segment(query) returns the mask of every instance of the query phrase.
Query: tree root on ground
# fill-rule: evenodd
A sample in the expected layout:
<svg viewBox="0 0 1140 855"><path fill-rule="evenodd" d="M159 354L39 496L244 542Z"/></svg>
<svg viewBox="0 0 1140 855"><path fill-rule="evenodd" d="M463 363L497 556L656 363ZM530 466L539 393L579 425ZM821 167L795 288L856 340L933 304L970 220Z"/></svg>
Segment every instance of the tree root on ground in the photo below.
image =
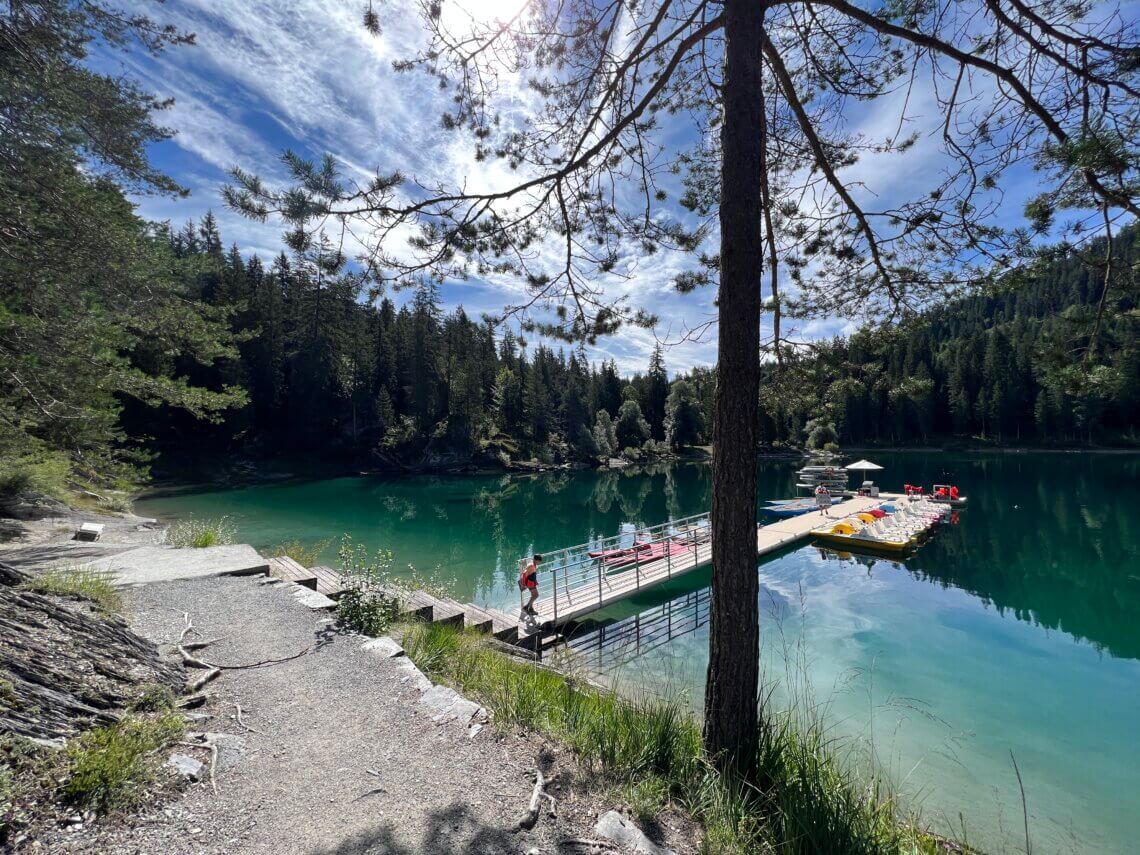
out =
<svg viewBox="0 0 1140 855"><path fill-rule="evenodd" d="M204 670L205 673L187 683L186 692L194 693L219 676L223 670L237 670L257 668L294 660L312 651L312 645L307 646L297 653L284 657L262 660L257 662L228 665L211 663L194 655L191 651L201 650L228 637L217 637L212 639L192 642L185 641L187 635L192 632L197 633L189 613L183 613L184 627L178 639L177 648L185 667Z"/></svg>
<svg viewBox="0 0 1140 855"><path fill-rule="evenodd" d="M621 851L619 846L609 841L599 839L577 838L569 838L559 841L559 851L569 851L579 855L608 855L608 853L617 853Z"/></svg>
<svg viewBox="0 0 1140 855"><path fill-rule="evenodd" d="M243 718L243 711L241 705L235 702L234 704L236 711L236 721L245 731L261 735L264 735L262 731L256 729L248 725Z"/></svg>
<svg viewBox="0 0 1140 855"><path fill-rule="evenodd" d="M211 734L201 733L193 733L188 736L198 737L203 741L197 742L179 741L178 745L199 749L208 748L211 754L209 765L209 780L212 790L215 795L218 793L215 774L218 757L218 747Z"/></svg>
<svg viewBox="0 0 1140 855"><path fill-rule="evenodd" d="M518 829L529 830L534 828L539 818L542 799L545 798L549 800L551 817L556 816L556 803L554 798L549 794L545 792L545 780L541 770L536 768L535 773L536 778L527 812L518 824Z"/></svg>

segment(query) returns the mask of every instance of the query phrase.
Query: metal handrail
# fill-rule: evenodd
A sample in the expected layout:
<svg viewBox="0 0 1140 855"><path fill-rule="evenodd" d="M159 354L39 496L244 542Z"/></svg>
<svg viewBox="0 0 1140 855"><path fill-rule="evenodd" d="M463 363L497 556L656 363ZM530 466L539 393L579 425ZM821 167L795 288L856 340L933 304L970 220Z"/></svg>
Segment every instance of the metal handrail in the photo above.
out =
<svg viewBox="0 0 1140 855"><path fill-rule="evenodd" d="M552 574L552 585L554 620L558 620L560 586L565 600L572 604L572 593L590 584L590 589L596 589L599 606L603 602L608 570L612 569L620 573L632 569L635 575L636 587L640 590L640 571L643 558L642 551L656 544L675 540L683 529L705 529L709 533L698 538L692 530L685 533L695 547L712 533L707 522L710 515L706 512L681 518L619 534L548 552L539 552L543 557L543 569ZM633 549L631 567L609 568L604 558L590 556L588 552L603 553L615 549ZM665 550L667 576L671 577L672 563L672 550ZM694 548L694 567L697 563L696 548Z"/></svg>

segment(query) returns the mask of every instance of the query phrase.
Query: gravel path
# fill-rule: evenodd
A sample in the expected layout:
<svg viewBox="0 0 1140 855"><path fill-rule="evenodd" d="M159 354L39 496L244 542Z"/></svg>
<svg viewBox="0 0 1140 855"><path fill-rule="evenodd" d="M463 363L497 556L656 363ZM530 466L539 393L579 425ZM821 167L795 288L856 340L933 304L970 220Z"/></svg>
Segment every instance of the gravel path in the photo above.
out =
<svg viewBox="0 0 1140 855"><path fill-rule="evenodd" d="M250 663L310 651L297 659L264 667L226 671L208 687L215 697L205 709L213 717L195 727L239 736L245 746L220 752L216 797L207 782L195 783L183 794L122 823L102 823L56 832L39 842L41 851L99 853L302 853L325 855L357 853L512 853L578 851L558 846L563 839L589 837L599 814L615 806L588 792L572 758L555 745L488 726L472 737L466 722L435 722L399 661L361 650L363 637L336 633L327 613L313 612L297 602L289 588L254 577L160 583L126 591L128 617L134 629L170 651L189 612L200 639L224 638L197 655L217 664ZM529 802L536 762L541 765L559 805L557 819L545 812L534 832L514 831ZM674 838L665 842L681 853L690 849ZM238 703L249 731L235 721ZM205 761L207 752L180 749ZM668 837L689 836L663 828Z"/></svg>

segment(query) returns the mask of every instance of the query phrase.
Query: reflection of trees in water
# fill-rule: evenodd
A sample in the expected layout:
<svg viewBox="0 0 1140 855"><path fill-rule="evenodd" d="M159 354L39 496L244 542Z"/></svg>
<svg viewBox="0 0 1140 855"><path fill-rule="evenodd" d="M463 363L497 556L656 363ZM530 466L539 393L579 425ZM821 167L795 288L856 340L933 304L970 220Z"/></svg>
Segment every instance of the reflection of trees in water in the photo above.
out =
<svg viewBox="0 0 1140 855"><path fill-rule="evenodd" d="M1140 492L1137 488L1140 464L1136 459L1110 456L1071 456L1037 455L961 461L956 469L970 501L958 527L947 527L905 564L918 577L963 589L1017 619L1082 638L1118 657L1140 658Z"/></svg>
<svg viewBox="0 0 1140 855"><path fill-rule="evenodd" d="M623 473L618 483L618 493L622 511L627 521L636 523L643 521L643 510L645 503L651 492L655 480L652 476L633 473Z"/></svg>
<svg viewBox="0 0 1140 855"><path fill-rule="evenodd" d="M599 472L591 494L591 500L594 506L600 514L609 514L611 508L618 497L618 472L614 470L604 470Z"/></svg>

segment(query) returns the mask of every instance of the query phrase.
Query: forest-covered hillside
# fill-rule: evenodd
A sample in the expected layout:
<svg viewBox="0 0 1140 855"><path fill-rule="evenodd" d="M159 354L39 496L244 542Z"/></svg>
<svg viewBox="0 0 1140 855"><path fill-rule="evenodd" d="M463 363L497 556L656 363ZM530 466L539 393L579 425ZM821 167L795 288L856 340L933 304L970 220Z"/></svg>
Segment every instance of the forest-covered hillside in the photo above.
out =
<svg viewBox="0 0 1140 855"><path fill-rule="evenodd" d="M446 313L436 283L423 281L408 291L371 298L359 276L347 270L332 271L322 253L280 255L267 264L255 256L247 261L236 245L226 251L212 215L161 236L196 299L228 318L238 354L207 367L186 364L183 369L190 382L210 388L241 388L248 403L230 410L219 423L204 426L185 413L168 409L157 417L152 408L133 403L124 421L132 435L151 435L159 448L172 452L236 449L269 453L305 452L375 463L457 462L483 457L490 461L534 456L544 460L593 460L627 449L652 454L704 439L701 400L711 401L711 372L698 370L686 381L669 382L661 350L654 351L646 373L623 379L612 362L591 363L582 349L553 351L542 344L531 346L513 332L468 316L461 307Z"/></svg>
<svg viewBox="0 0 1140 855"><path fill-rule="evenodd" d="M330 272L320 256L279 256L268 265L224 244L210 215L162 237L188 279L186 288L214 312L228 316L239 354L208 369L186 367L189 379L214 390L238 386L249 400L206 431L170 409L164 425L157 425L151 408L132 407L128 425L134 433L148 432L166 446L185 450L192 432L200 448L319 452L365 462L490 459L594 460L628 449L655 454L670 446L707 442L714 385L712 371L699 368L669 381L662 350L656 349L645 372L623 379L612 362L591 362L582 349L555 351L457 311L444 312L436 285L420 282L398 309L390 294L372 302L353 273ZM1095 262L1104 246L1047 258L979 293L931 310L898 326L864 329L853 336L784 354L784 364L766 363L760 403L765 444L917 444L954 439L975 444L1077 444L1134 440L1140 408L1140 352L1133 272L1140 243L1134 228L1116 236L1114 254L1124 274L1115 280L1095 342L1091 341L1105 278Z"/></svg>
<svg viewBox="0 0 1140 855"><path fill-rule="evenodd" d="M1115 237L1112 251L1114 271L1103 308L1105 243L1046 257L972 296L956 299L897 326L871 329L788 356L782 371L767 363L761 392L762 436L766 442L800 443L813 434L816 443L907 445L952 439L969 443L1069 445L1140 443L1140 267L1140 230L1132 226Z"/></svg>

